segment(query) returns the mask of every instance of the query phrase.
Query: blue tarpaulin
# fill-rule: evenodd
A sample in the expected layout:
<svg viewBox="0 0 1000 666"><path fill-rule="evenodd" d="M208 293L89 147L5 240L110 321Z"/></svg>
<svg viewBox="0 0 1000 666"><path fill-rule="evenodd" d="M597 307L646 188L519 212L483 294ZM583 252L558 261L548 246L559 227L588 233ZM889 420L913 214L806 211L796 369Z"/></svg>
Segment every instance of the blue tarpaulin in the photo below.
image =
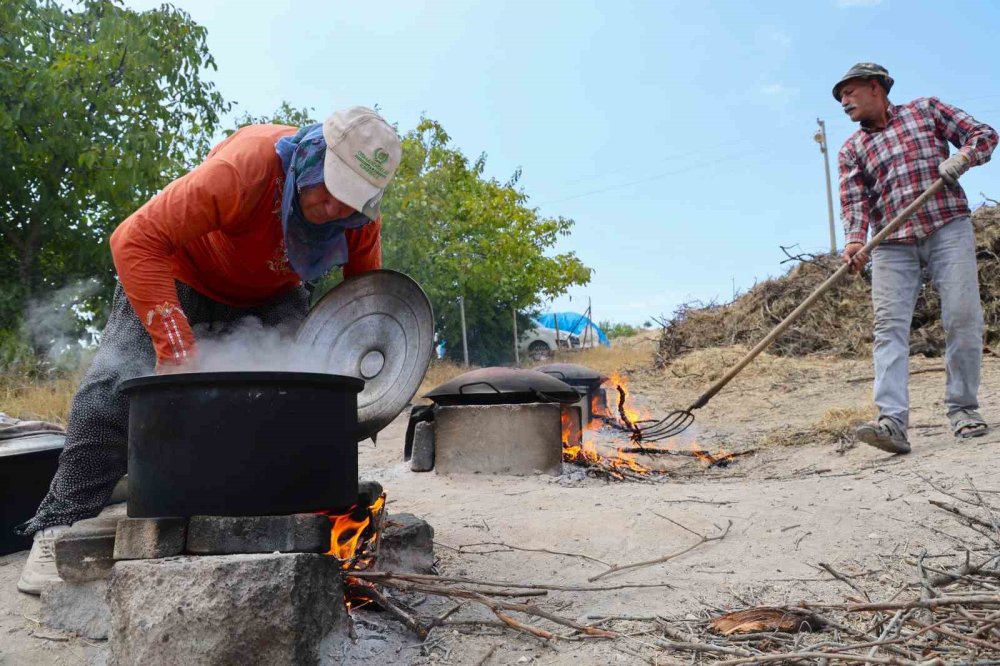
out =
<svg viewBox="0 0 1000 666"><path fill-rule="evenodd" d="M536 320L540 325L549 328L556 328L556 321L558 321L558 330L576 334L583 340L584 332L589 324L593 329L589 335L593 336L595 330L599 343L605 346L610 346L610 341L604 332L593 322L589 318L582 314L570 312L561 312L557 313L547 313L539 315Z"/></svg>

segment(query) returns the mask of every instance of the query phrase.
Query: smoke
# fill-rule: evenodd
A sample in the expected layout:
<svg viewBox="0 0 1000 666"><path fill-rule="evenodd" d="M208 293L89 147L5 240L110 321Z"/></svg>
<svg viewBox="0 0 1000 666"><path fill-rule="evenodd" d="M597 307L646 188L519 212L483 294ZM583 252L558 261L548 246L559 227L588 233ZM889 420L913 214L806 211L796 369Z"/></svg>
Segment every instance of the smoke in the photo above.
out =
<svg viewBox="0 0 1000 666"><path fill-rule="evenodd" d="M210 326L195 326L194 330L198 345L198 362L187 370L198 372L250 371L331 372L328 359L319 357L316 350L295 344L294 331L286 327L265 327L257 317L247 317L226 326L223 331L213 331Z"/></svg>
<svg viewBox="0 0 1000 666"><path fill-rule="evenodd" d="M94 312L88 309L86 301L101 292L101 284L95 279L86 279L68 285L41 298L36 298L29 301L25 310L23 325L33 347L43 353L51 363L65 366L79 361L81 351L96 346L98 332L93 325Z"/></svg>

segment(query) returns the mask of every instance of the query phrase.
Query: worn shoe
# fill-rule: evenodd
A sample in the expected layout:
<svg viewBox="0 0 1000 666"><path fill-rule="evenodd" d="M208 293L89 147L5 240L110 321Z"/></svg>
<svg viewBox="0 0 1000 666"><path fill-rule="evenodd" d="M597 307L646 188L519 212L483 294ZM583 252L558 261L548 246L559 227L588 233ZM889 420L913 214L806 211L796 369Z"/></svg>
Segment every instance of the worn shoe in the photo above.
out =
<svg viewBox="0 0 1000 666"><path fill-rule="evenodd" d="M954 436L959 439L967 439L986 435L990 430L989 426L977 411L970 409L961 409L949 414L949 418Z"/></svg>
<svg viewBox="0 0 1000 666"><path fill-rule="evenodd" d="M866 423L856 429L856 436L858 440L887 452L897 454L904 454L909 453L911 449L905 433L895 421L887 417L882 417L876 422Z"/></svg>
<svg viewBox="0 0 1000 666"><path fill-rule="evenodd" d="M56 537L69 528L69 526L53 526L36 532L30 553L17 585L18 590L27 594L40 595L42 590L48 583L61 581L56 568L54 552L54 544Z"/></svg>

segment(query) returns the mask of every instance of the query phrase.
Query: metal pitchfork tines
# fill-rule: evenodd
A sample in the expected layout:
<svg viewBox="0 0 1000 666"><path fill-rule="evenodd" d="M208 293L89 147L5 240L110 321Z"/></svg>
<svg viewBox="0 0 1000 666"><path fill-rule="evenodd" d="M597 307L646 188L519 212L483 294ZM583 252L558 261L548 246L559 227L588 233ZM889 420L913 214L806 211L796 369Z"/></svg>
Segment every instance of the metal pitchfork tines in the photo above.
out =
<svg viewBox="0 0 1000 666"><path fill-rule="evenodd" d="M653 442L673 437L685 431L694 421L693 411L702 407L778 337L824 294L843 278L850 269L850 264L845 263L825 281L748 353L724 376L718 380L687 409L673 411L661 420L644 420L633 425L631 438L635 442ZM944 186L944 180L938 179L882 229L869 240L856 254L870 255L871 251L896 230Z"/></svg>

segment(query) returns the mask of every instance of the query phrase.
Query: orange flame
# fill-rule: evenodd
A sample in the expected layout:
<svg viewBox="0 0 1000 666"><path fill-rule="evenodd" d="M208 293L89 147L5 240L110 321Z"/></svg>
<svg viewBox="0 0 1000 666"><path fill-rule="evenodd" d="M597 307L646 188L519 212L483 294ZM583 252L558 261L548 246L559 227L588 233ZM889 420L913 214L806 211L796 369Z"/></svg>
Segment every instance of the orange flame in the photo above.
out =
<svg viewBox="0 0 1000 666"><path fill-rule="evenodd" d="M720 449L715 455L704 449L695 441L691 445L691 451L695 458L709 467L726 463L735 457L735 453L728 451L724 449Z"/></svg>
<svg viewBox="0 0 1000 666"><path fill-rule="evenodd" d="M608 391L609 397L609 401L613 399L614 403L610 408L611 413L617 418L618 417L620 400L618 390L619 387L627 394L629 390L628 380L617 371L613 371L610 375L608 382L613 389ZM643 408L640 412L625 404L624 409L625 415L631 423L635 424L637 422L651 419L651 414L648 409Z"/></svg>
<svg viewBox="0 0 1000 666"><path fill-rule="evenodd" d="M614 475L615 471L624 469L639 474L651 474L651 470L643 466L636 461L635 456L618 450L614 457L603 456L597 449L595 442L591 440L583 440L578 421L571 412L569 408L564 407L561 411L563 456L563 461L591 466L602 466L608 469ZM616 478L622 478L619 474Z"/></svg>
<svg viewBox="0 0 1000 666"><path fill-rule="evenodd" d="M368 529L374 520L377 523L385 504L385 494L377 498L371 506L367 507L355 504L346 514L327 514L332 524L331 541L331 549L325 554L334 556L341 560L343 569L351 568L352 563L358 569L364 569L370 562L366 560L354 562L358 555L373 550L379 535Z"/></svg>

